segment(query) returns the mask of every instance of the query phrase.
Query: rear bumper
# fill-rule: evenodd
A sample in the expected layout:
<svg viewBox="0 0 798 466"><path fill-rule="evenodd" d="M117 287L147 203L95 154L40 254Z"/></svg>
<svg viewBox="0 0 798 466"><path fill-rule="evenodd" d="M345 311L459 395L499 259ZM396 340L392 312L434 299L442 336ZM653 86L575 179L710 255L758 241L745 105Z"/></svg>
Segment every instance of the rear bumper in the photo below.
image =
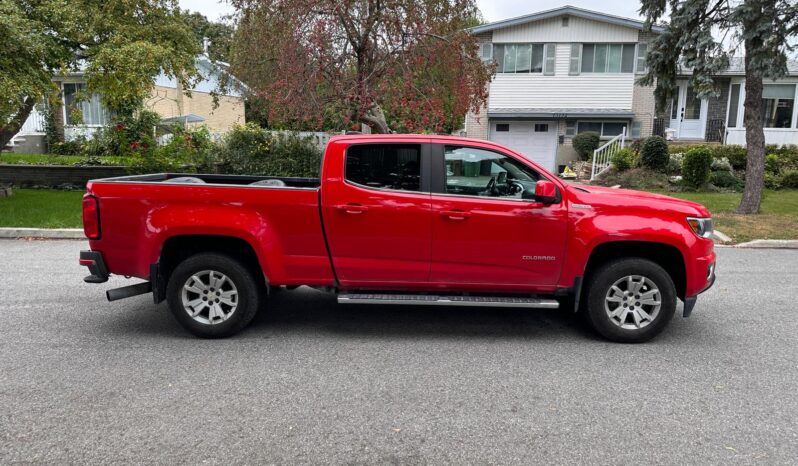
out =
<svg viewBox="0 0 798 466"><path fill-rule="evenodd" d="M101 253L96 251L85 250L80 252L79 261L80 265L85 266L89 269L90 275L83 278L85 283L103 283L107 281L109 277L109 273L104 261Z"/></svg>

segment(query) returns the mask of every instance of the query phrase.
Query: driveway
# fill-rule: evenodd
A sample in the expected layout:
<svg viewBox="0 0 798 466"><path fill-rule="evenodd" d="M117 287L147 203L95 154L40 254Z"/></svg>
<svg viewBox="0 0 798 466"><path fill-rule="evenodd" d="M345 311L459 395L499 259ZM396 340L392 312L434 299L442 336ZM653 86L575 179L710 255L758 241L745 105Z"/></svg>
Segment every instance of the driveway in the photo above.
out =
<svg viewBox="0 0 798 466"><path fill-rule="evenodd" d="M198 340L181 331L163 305L153 306L150 295L106 303L103 290L130 283L119 277L104 285L84 285L76 257L84 242L0 240L0 462L93 463L125 462L190 463L516 464L727 463L795 464L798 453L798 251L720 249L716 286L700 298L691 319L676 318L660 338L645 345L620 345L599 340L561 311L457 308L347 307L336 305L333 296L305 288L281 294L240 337L218 341Z"/></svg>

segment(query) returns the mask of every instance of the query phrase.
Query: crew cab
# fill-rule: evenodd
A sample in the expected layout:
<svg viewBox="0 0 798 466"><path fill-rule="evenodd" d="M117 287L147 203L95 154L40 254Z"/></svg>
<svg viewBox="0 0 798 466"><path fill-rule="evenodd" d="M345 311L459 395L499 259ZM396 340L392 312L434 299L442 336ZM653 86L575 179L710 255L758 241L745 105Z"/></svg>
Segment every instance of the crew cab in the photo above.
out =
<svg viewBox="0 0 798 466"><path fill-rule="evenodd" d="M175 319L189 331L201 337L226 337L242 330L276 290L306 285L335 292L339 303L369 305L441 305L564 309L582 312L597 333L617 342L645 342L662 331L675 313L678 299L684 302L683 317L690 315L698 295L714 283L715 267L710 213L700 204L649 193L566 183L515 151L487 141L445 136L417 135L344 135L331 138L324 154L319 179L252 176L157 174L91 180L83 200L84 229L91 248L80 253L80 263L91 271L85 282L102 284L112 274L143 279L142 283L107 291L109 301L151 292L156 303L166 300Z"/></svg>

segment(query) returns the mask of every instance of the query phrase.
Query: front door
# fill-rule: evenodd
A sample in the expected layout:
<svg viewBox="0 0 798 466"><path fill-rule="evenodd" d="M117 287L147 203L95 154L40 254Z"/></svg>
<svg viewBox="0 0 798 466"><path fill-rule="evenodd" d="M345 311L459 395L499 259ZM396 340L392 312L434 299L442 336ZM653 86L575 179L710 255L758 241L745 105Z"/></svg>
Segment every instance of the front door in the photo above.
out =
<svg viewBox="0 0 798 466"><path fill-rule="evenodd" d="M430 197L428 183L422 176L422 160L428 157L427 152L430 147L426 144L397 144L375 143L348 146L345 157L344 177L332 176L324 180L322 192L323 220L332 260L338 281L344 287L389 288L393 286L414 286L428 283L431 240L430 223Z"/></svg>
<svg viewBox="0 0 798 466"><path fill-rule="evenodd" d="M523 190L534 190L535 182L543 176L526 163L509 155L485 149L455 145L433 145L432 164L444 164L440 182L432 181L432 260L430 280L433 285L449 289L466 288L481 288L486 291L530 291L555 285L558 281L564 257L567 228L567 211L563 201L549 206L522 199ZM441 172L433 167L432 173Z"/></svg>
<svg viewBox="0 0 798 466"><path fill-rule="evenodd" d="M707 100L698 98L694 89L688 81L679 81L678 86L678 91L673 98L671 110L671 122L670 127L675 130L675 137L679 139L704 139L707 105Z"/></svg>

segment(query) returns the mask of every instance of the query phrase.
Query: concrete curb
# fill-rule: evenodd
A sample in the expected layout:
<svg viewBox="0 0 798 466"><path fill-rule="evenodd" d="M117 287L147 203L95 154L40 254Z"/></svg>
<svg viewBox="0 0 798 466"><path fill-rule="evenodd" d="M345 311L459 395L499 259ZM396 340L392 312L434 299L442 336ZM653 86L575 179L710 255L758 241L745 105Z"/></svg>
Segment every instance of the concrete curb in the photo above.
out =
<svg viewBox="0 0 798 466"><path fill-rule="evenodd" d="M761 239L735 245L732 247L739 248L764 249L798 249L798 240L768 240Z"/></svg>
<svg viewBox="0 0 798 466"><path fill-rule="evenodd" d="M86 239L83 229L53 229L31 228L0 228L0 238L10 239L29 238L64 239Z"/></svg>

